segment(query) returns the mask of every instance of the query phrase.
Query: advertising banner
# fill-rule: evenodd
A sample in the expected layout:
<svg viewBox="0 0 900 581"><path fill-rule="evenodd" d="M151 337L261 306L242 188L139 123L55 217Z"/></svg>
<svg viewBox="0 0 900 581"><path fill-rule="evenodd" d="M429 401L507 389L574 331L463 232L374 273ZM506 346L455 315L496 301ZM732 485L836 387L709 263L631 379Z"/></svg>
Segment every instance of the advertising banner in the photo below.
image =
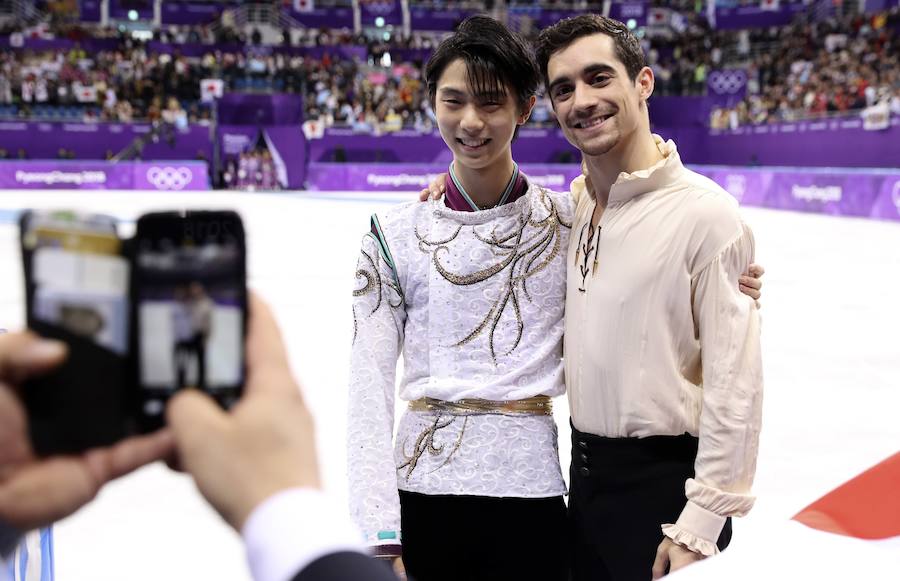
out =
<svg viewBox="0 0 900 581"><path fill-rule="evenodd" d="M309 189L324 191L417 191L425 187L438 175L447 171L447 165L429 164L342 164L317 163L309 165L307 177ZM567 190L572 179L580 175L580 165L522 164L519 169L527 175L531 182L556 191Z"/></svg>
<svg viewBox="0 0 900 581"><path fill-rule="evenodd" d="M206 163L194 161L174 162L136 162L44 161L0 161L0 189L100 189L178 191L206 190L210 188Z"/></svg>
<svg viewBox="0 0 900 581"><path fill-rule="evenodd" d="M410 6L410 15L411 29L417 31L421 30L430 31L451 31L455 29L458 24L468 17L476 13L475 11L460 9L440 9L422 6Z"/></svg>

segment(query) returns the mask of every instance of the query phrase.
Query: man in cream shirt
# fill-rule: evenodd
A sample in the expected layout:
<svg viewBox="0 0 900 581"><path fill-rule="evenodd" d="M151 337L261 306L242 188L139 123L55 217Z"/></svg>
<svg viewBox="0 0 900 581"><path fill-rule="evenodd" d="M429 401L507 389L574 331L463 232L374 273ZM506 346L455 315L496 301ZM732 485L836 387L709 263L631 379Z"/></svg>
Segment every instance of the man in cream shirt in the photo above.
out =
<svg viewBox="0 0 900 581"><path fill-rule="evenodd" d="M564 20L543 32L538 41L538 58L553 106L568 141L583 151L585 175L573 183L573 194L578 201L569 252L565 348L566 377L573 429L569 509L573 555L573 579L645 580L659 577L727 546L731 533L729 517L744 515L754 504L750 489L755 470L762 398L759 316L753 300L739 291L740 276L753 260L754 242L750 229L742 222L735 201L719 185L683 167L676 146L650 133L648 103L655 82L635 37L620 23L594 14Z"/></svg>

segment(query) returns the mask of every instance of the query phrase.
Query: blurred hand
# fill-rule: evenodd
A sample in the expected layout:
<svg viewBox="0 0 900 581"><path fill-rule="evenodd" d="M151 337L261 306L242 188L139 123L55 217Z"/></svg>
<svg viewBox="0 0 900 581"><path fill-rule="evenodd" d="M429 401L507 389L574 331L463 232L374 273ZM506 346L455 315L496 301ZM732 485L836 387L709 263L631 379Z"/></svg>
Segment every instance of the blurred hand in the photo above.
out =
<svg viewBox="0 0 900 581"><path fill-rule="evenodd" d="M661 578L667 574L667 566L669 574L706 557L702 555L694 552L675 543L670 538L665 538L659 546L657 550L655 561L652 568L652 579L656 580Z"/></svg>
<svg viewBox="0 0 900 581"><path fill-rule="evenodd" d="M192 475L201 493L230 525L239 531L253 509L275 493L292 487L320 487L315 449L313 420L303 401L298 385L292 376L281 336L271 312L263 302L251 294L247 343L246 347L247 375L243 396L230 412L225 412L207 395L196 390L185 390L171 399L167 409L168 424L174 435L180 466Z"/></svg>
<svg viewBox="0 0 900 581"><path fill-rule="evenodd" d="M741 276L739 280L739 287L741 292L758 301L761 297L761 291L762 283L761 278L765 272L764 268L760 265L754 263L748 267L748 271Z"/></svg>
<svg viewBox="0 0 900 581"><path fill-rule="evenodd" d="M404 564L401 557L396 557L398 558L393 559L393 570L398 579L402 581L406 581L407 577Z"/></svg>
<svg viewBox="0 0 900 581"><path fill-rule="evenodd" d="M439 175L430 183L428 187L422 190L419 195L419 201L422 202L428 201L429 199L438 200L443 196L446 190L446 183L447 173L443 173Z"/></svg>
<svg viewBox="0 0 900 581"><path fill-rule="evenodd" d="M103 485L144 465L169 455L173 449L173 441L166 429L151 435L125 439L114 446L94 449L79 455L36 458L30 443L26 413L18 395L22 382L28 378L51 371L65 360L67 353L64 343L40 339L32 333L12 333L0 336L0 519L23 531L41 527L70 515L94 498Z"/></svg>

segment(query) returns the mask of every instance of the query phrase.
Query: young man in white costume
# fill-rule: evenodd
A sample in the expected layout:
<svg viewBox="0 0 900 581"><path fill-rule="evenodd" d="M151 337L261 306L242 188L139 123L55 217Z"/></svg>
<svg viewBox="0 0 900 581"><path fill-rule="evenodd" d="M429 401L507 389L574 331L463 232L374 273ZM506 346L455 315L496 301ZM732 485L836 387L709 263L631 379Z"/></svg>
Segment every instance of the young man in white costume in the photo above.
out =
<svg viewBox="0 0 900 581"><path fill-rule="evenodd" d="M569 194L551 193L529 182L512 159L510 146L516 130L528 119L541 80L528 44L490 17L472 17L437 48L426 68L426 80L441 134L453 154L446 201L407 204L372 218L371 231L363 240L354 293L348 453L352 515L380 556L399 558L401 552L407 572L418 581L515 578L567 579L567 546L565 542L565 487L558 459L556 428L549 399L563 392L562 339L565 290L565 257L574 205ZM399 397L410 402L392 442L396 363L402 351L405 371L399 385Z"/></svg>
<svg viewBox="0 0 900 581"><path fill-rule="evenodd" d="M421 581L448 579L568 579L568 572L563 480L558 460L556 428L550 414L550 398L564 392L561 350L567 248L574 202L569 194L552 193L529 183L513 163L510 147L516 128L527 120L539 82L530 49L501 25L483 16L466 21L455 35L440 45L425 71L442 136L454 154L443 201L405 205L372 219L371 231L363 240L354 293L354 342L352 351L348 451L352 515L380 556L402 558L410 575ZM405 361L399 396L410 403L392 442L396 360L402 351Z"/></svg>

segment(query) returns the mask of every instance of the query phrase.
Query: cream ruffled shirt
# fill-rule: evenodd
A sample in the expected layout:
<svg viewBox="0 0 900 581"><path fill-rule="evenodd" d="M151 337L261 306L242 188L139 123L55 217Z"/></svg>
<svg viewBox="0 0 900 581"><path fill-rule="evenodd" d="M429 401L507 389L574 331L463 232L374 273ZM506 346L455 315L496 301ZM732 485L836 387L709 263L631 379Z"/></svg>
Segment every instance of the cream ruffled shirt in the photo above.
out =
<svg viewBox="0 0 900 581"><path fill-rule="evenodd" d="M739 292L738 278L753 260L754 242L750 229L742 222L735 200L714 182L683 167L674 143L654 136L665 159L647 170L618 176L592 243L587 245L595 203L581 176L572 183L572 194L578 201L569 252L565 347L566 380L573 424L578 430L607 437L641 437L690 433L700 438L694 478L686 481L687 504L675 524L660 523L666 536L706 556L717 552L715 543L728 516L744 516L755 502L750 490L755 471L762 405L762 374L759 313L753 300Z"/></svg>

